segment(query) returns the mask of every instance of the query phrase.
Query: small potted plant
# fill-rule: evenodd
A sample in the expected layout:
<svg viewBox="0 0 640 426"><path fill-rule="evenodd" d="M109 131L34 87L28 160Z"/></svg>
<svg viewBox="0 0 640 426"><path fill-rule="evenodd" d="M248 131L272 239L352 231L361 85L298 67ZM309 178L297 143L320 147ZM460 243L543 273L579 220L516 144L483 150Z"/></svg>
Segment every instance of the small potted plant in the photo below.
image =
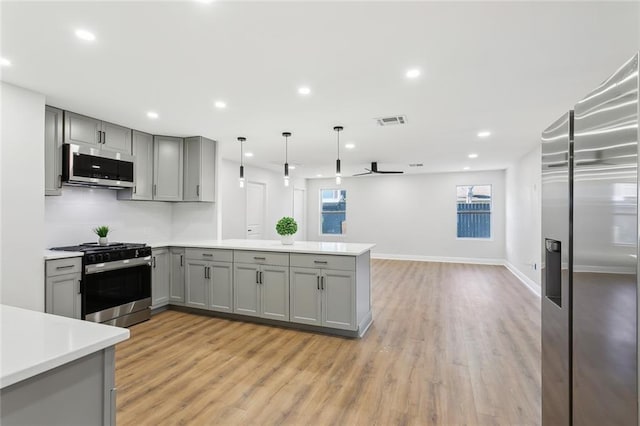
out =
<svg viewBox="0 0 640 426"><path fill-rule="evenodd" d="M108 241L107 236L109 231L109 227L105 225L97 227L93 229L93 231L99 237L98 241L99 245L104 246L108 245Z"/></svg>
<svg viewBox="0 0 640 426"><path fill-rule="evenodd" d="M294 235L297 231L297 224L295 220L291 217L283 217L276 223L276 229L277 233L281 236L282 244L285 245L292 245L294 242Z"/></svg>

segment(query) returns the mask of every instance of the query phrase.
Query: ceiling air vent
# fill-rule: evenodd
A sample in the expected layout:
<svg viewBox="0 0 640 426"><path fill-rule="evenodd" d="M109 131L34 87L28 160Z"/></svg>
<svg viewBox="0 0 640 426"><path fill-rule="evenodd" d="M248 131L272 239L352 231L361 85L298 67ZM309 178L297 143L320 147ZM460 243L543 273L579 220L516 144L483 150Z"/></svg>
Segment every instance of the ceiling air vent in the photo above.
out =
<svg viewBox="0 0 640 426"><path fill-rule="evenodd" d="M399 116L393 116L378 118L376 118L378 125L383 126L395 125L400 124L406 124L407 121L406 116L402 115L397 115Z"/></svg>

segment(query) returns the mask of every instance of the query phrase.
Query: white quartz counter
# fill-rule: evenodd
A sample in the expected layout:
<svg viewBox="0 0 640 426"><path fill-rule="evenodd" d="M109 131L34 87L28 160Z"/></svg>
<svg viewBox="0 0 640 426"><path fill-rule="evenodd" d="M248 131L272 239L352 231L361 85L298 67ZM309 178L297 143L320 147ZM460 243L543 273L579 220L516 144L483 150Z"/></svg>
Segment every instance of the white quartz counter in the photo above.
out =
<svg viewBox="0 0 640 426"><path fill-rule="evenodd" d="M113 345L129 338L129 330L122 328L68 318L4 305L0 305L0 388L4 388L62 365Z"/></svg>
<svg viewBox="0 0 640 426"><path fill-rule="evenodd" d="M75 252L55 250L44 250L44 260L51 260L69 258L78 257L82 257L84 253L80 252Z"/></svg>
<svg viewBox="0 0 640 426"><path fill-rule="evenodd" d="M242 250L269 251L280 252L317 254L338 255L357 256L371 250L376 244L362 243L326 242L308 241L297 241L292 245L284 245L278 240L228 239L230 240L190 241L180 241L169 243L165 242L148 244L153 248L172 246L177 247L208 248Z"/></svg>

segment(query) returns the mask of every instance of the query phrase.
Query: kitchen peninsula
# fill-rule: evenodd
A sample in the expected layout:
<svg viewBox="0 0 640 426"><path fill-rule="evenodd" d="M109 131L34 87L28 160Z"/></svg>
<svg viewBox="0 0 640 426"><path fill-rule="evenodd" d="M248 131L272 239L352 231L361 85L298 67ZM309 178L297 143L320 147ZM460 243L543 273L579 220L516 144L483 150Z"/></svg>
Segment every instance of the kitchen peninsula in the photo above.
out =
<svg viewBox="0 0 640 426"><path fill-rule="evenodd" d="M128 339L130 330L3 305L0 305L0 395L2 402L2 411L0 421L3 425L38 424L115 424L115 405L114 360L115 344Z"/></svg>
<svg viewBox="0 0 640 426"><path fill-rule="evenodd" d="M352 337L362 337L372 322L370 272L370 251L375 244L299 241L289 246L275 240L234 239L193 242L153 243L153 309L169 305L185 309L214 312L229 318L242 319Z"/></svg>

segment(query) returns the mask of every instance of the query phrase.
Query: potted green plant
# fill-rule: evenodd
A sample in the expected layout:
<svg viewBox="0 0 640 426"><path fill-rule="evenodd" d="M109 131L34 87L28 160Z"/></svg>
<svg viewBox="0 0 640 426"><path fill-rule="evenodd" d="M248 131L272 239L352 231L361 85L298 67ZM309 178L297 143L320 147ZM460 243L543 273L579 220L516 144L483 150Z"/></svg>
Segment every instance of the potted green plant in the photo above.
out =
<svg viewBox="0 0 640 426"><path fill-rule="evenodd" d="M109 227L105 225L97 227L93 229L93 231L99 237L98 241L99 245L104 246L108 245L108 241L107 236L109 231Z"/></svg>
<svg viewBox="0 0 640 426"><path fill-rule="evenodd" d="M277 233L281 236L282 244L285 245L292 245L294 242L294 235L297 231L297 224L295 220L291 217L283 217L276 223L276 229Z"/></svg>

